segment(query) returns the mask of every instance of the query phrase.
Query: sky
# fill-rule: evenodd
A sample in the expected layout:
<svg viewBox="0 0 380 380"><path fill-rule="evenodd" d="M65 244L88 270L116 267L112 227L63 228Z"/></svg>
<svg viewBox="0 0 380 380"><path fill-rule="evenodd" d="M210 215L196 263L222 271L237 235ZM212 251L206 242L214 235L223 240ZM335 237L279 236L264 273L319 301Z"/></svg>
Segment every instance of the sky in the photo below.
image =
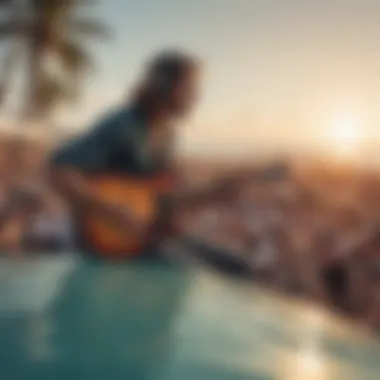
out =
<svg viewBox="0 0 380 380"><path fill-rule="evenodd" d="M181 129L180 146L182 151L206 154L241 156L275 152L314 151L341 154L375 154L380 146L380 114L378 110L380 91L380 2L376 0L174 0L102 0L90 10L89 15L107 22L114 36L109 40L88 44L96 60L96 72L89 76L82 101L76 107L61 111L61 120L67 129L80 130L89 126L94 119L125 96L139 75L143 63L154 53L164 48L178 47L194 53L204 62L203 93L198 109Z"/></svg>

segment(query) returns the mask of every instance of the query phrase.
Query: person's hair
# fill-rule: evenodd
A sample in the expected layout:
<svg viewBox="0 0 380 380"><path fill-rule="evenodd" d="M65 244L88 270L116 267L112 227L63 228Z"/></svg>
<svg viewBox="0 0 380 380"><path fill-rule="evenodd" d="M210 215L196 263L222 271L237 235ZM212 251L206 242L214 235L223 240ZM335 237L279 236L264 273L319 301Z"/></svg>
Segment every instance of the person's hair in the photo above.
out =
<svg viewBox="0 0 380 380"><path fill-rule="evenodd" d="M199 65L198 60L192 55L176 50L169 51L165 51L152 57L148 62L144 71L142 80L137 87L133 95L133 103L140 107L148 107L169 96L171 91L175 86L178 83L197 69Z"/></svg>

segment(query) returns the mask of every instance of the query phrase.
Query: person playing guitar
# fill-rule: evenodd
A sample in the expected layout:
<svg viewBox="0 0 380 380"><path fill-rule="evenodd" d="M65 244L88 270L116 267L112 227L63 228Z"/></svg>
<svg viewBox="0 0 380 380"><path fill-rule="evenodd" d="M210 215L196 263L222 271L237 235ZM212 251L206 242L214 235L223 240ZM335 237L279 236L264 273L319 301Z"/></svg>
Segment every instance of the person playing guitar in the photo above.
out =
<svg viewBox="0 0 380 380"><path fill-rule="evenodd" d="M153 189L160 189L160 195L170 190L175 181L173 157L174 127L180 119L188 114L192 108L197 97L199 80L199 62L193 56L177 51L166 51L152 58L146 67L142 79L130 100L109 113L93 126L88 132L61 146L51 156L50 177L52 185L70 206L82 248L86 247L95 253L111 256L139 255L143 252L148 239L147 231L156 217L158 204L161 198L151 197Z"/></svg>

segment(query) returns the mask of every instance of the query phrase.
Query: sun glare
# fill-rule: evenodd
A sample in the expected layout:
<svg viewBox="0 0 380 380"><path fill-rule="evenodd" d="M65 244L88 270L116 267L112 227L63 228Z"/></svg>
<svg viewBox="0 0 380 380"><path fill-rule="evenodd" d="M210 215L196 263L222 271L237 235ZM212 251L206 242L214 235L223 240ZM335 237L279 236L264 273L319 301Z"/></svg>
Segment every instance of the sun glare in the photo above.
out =
<svg viewBox="0 0 380 380"><path fill-rule="evenodd" d="M332 146L333 151L339 155L343 153L345 154L352 153L356 151L360 143L362 131L362 124L359 118L354 115L347 113L338 115L329 123L327 132L329 140Z"/></svg>

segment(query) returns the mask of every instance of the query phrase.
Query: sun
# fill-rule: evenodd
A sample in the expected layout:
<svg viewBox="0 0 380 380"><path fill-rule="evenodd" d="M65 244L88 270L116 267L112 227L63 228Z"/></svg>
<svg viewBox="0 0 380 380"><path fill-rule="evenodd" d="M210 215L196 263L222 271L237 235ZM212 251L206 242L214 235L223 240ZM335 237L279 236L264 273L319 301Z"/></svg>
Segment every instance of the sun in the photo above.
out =
<svg viewBox="0 0 380 380"><path fill-rule="evenodd" d="M348 114L344 114L338 116L333 119L329 128L330 130L332 140L337 143L346 144L352 144L359 140L360 136L360 122L358 118L354 116Z"/></svg>
<svg viewBox="0 0 380 380"><path fill-rule="evenodd" d="M362 123L359 117L355 115L348 113L343 113L336 116L332 119L328 125L327 136L330 143L330 147L334 152L338 154L343 154L352 153L358 149L362 135Z"/></svg>

